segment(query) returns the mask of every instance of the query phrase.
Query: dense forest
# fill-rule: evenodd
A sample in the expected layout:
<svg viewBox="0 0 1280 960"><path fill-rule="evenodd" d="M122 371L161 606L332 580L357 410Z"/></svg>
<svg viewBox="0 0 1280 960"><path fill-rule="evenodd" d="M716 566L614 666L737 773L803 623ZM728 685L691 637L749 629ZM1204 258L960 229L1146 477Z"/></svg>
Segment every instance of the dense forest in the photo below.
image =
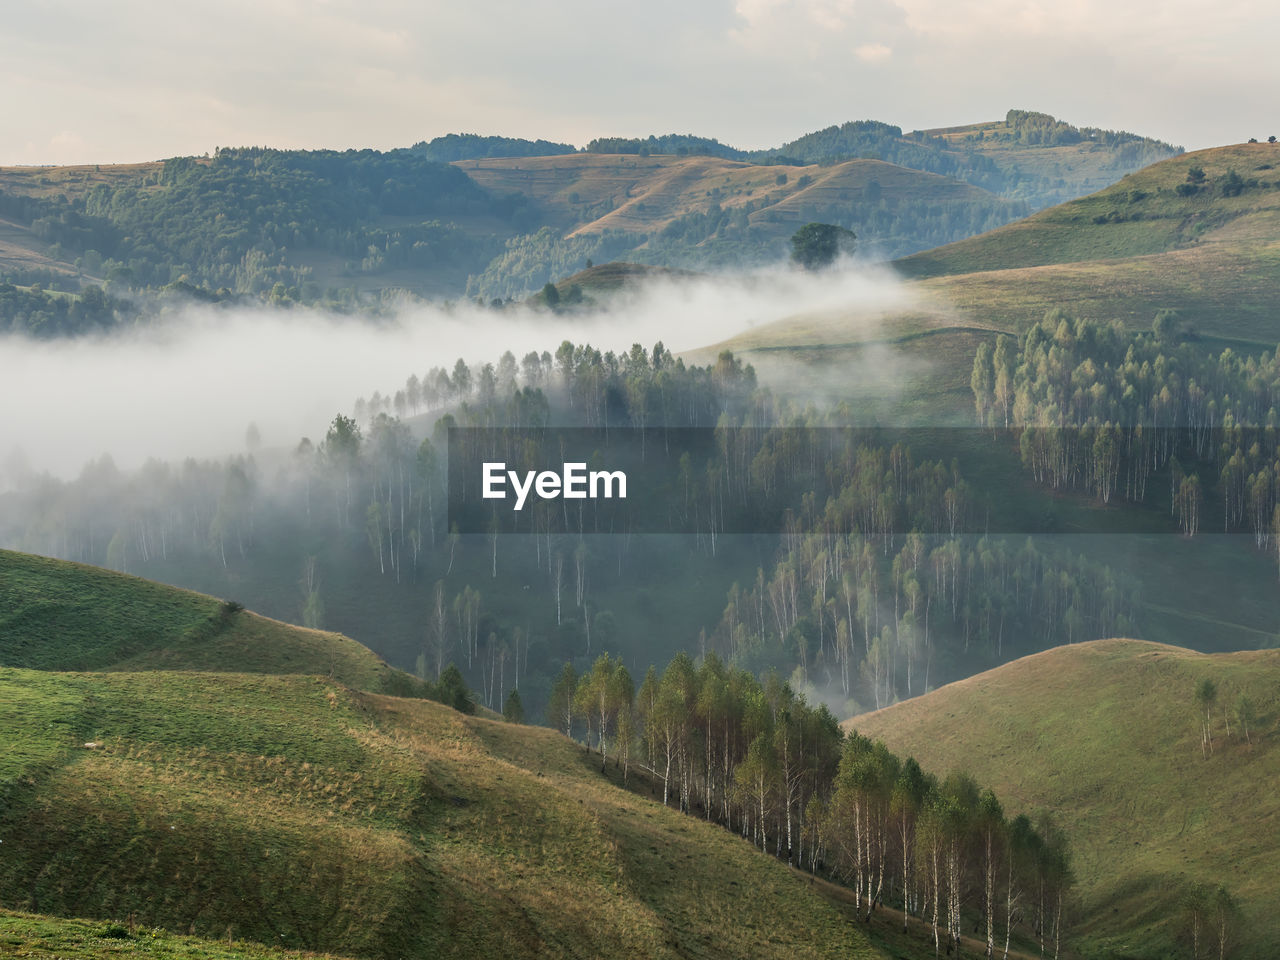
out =
<svg viewBox="0 0 1280 960"><path fill-rule="evenodd" d="M41 477L0 498L0 538L6 546L114 567L244 600L267 614L356 633L393 661L435 681L453 661L489 707L499 708L517 685L532 717L542 716L555 664L615 651L631 665L685 648L715 653L754 674L773 668L846 713L886 704L996 663L1059 643L1138 631L1139 584L1121 572L1027 537L965 535L966 516L988 508L985 493L969 484L956 464L846 432L848 410L797 407L760 384L753 369L726 352L710 366L687 365L660 345L619 355L566 341L556 350L411 375L402 387L363 398L334 418L323 438L303 439L291 450L257 450L219 461L154 462L125 473L104 457L70 482ZM593 427L704 427L717 441L682 468L685 508L697 518L695 536L594 535L585 526L539 527L522 536L461 535L448 527L445 493L448 426L523 428L545 424ZM728 535L721 518L744 511L767 532ZM818 427L829 437L819 456L795 442Z"/></svg>
<svg viewBox="0 0 1280 960"><path fill-rule="evenodd" d="M263 294L279 282L296 288L306 284L306 271L286 259L289 249L318 249L344 258L354 270L373 272L392 266L422 266L441 259L471 262L475 240L448 221L463 215L513 216L517 202L492 199L458 169L424 159L409 151L283 151L251 148L218 150L211 159L177 158L166 161L155 182L112 188L97 186L80 203L28 198L8 204L43 239L80 256L86 272L131 286L158 287L180 279L208 288ZM407 220L395 226L371 226L370 220L391 215Z"/></svg>
<svg viewBox="0 0 1280 960"><path fill-rule="evenodd" d="M1244 356L1227 347L1218 354L1194 342L1194 331L1172 311L1161 311L1149 332L1129 333L1119 325L1073 319L1054 310L1018 340L1002 336L993 351L984 345L975 358L972 380L977 416L986 426L1012 428L1024 463L1036 480L1053 488L1087 491L1102 501L1165 502L1186 535L1213 530L1252 533L1260 549L1268 546L1280 528L1280 351ZM1151 480L1158 472L1168 472L1168 489L1155 489ZM1216 507L1215 516L1207 512L1206 502Z"/></svg>
<svg viewBox="0 0 1280 960"><path fill-rule="evenodd" d="M641 138L605 137L593 139L584 149L586 153L635 154L643 156L654 154L673 154L681 156L696 155L714 156L735 160L751 160L754 154L721 143L716 139L687 134L669 134L659 136L651 135Z"/></svg>
<svg viewBox="0 0 1280 960"><path fill-rule="evenodd" d="M1045 113L1015 109L1007 112L1004 128L991 134L996 138L1024 145L1039 146L1067 145L1087 142L1113 148L1131 146L1137 149L1143 166L1177 152L1177 148L1170 144L1128 132L1090 127L1076 127Z"/></svg>
<svg viewBox="0 0 1280 960"><path fill-rule="evenodd" d="M530 140L497 136L482 136L474 134L450 134L416 143L409 149L429 160L441 163L450 163L461 160L504 157L527 157L560 155L575 152L576 148L572 144L558 143L540 139Z"/></svg>
<svg viewBox="0 0 1280 960"><path fill-rule="evenodd" d="M134 316L136 310L127 302L106 294L100 286L87 286L77 295L45 290L39 282L22 287L8 282L0 282L0 326L23 332L31 336L43 338L74 336L112 328L124 318Z"/></svg>

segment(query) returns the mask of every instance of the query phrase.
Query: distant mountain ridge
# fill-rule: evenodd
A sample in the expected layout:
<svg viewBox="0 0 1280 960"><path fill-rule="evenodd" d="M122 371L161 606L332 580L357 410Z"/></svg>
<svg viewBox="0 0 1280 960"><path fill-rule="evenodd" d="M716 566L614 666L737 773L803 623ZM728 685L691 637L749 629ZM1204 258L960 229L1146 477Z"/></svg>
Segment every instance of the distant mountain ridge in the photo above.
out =
<svg viewBox="0 0 1280 960"><path fill-rule="evenodd" d="M409 150L427 159L442 163L450 163L460 160L484 158L556 155L576 152L577 148L570 144L558 143L540 139L534 140L496 136L483 136L467 133L451 134L416 143Z"/></svg>
<svg viewBox="0 0 1280 960"><path fill-rule="evenodd" d="M1087 193L1107 184L1093 184L1091 173L1108 170L1116 174L1108 183L1128 172L1182 152L1182 147L1134 133L1093 127L1078 127L1042 112L1010 109L1002 121L906 132L899 126L871 119L849 121L802 135L775 148L744 150L695 133L620 137L597 137L577 152L609 154L707 156L750 163L792 165L829 165L856 159L876 159L917 170L949 176L1005 196L1024 199L1037 208ZM453 162L465 160L563 155L577 150L570 144L457 134L451 134L416 144L412 149L430 158ZM1054 157L1050 163L1030 155L1036 152Z"/></svg>
<svg viewBox="0 0 1280 960"><path fill-rule="evenodd" d="M1074 127L1043 114L1011 110L1003 122L911 133L878 121L855 121L819 130L769 150L745 151L693 134L594 139L585 150L549 141L453 133L392 151L220 148L212 155L114 167L0 168L0 327L48 337L136 322L166 306L132 294L141 291L214 303L249 297L285 305L302 301L348 312L404 296L517 298L595 262L623 259L678 269L740 269L785 258L787 236L806 221L832 222L859 234L859 254L869 259L893 259L986 232L1043 206L1114 182L1144 163L1177 153L1176 147L1136 135ZM83 299L81 289L103 288Z"/></svg>

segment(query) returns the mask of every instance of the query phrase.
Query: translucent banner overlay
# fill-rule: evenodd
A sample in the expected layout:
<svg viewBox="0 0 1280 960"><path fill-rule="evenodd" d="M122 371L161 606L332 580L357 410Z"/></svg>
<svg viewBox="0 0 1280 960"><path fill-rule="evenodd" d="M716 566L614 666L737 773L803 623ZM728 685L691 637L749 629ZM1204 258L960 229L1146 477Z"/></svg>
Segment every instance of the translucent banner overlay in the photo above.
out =
<svg viewBox="0 0 1280 960"><path fill-rule="evenodd" d="M928 535L1101 533L1194 535L1200 533L1271 535L1276 484L1263 485L1244 451L1275 451L1274 431L1237 429L1199 431L1129 428L996 430L972 428L498 428L450 428L448 435L448 508L450 529L463 534L767 534L824 532L884 537L915 532Z"/></svg>

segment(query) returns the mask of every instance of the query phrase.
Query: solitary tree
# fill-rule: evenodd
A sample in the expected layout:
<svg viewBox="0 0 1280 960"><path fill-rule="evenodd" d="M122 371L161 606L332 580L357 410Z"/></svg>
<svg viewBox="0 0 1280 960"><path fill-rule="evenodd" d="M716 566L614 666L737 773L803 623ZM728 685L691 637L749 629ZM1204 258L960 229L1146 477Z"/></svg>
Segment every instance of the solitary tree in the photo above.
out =
<svg viewBox="0 0 1280 960"><path fill-rule="evenodd" d="M299 584L302 595L302 616L303 626L313 629L320 629L323 623L324 607L319 588L319 578L316 566L317 561L315 555L309 555L304 559L303 572Z"/></svg>
<svg viewBox="0 0 1280 960"><path fill-rule="evenodd" d="M574 697L579 679L571 662L566 662L552 689L547 710L547 719L549 724L560 730L568 737L572 736L574 709Z"/></svg>
<svg viewBox="0 0 1280 960"><path fill-rule="evenodd" d="M1251 746L1250 726L1255 722L1255 710L1251 700L1246 694L1240 693L1235 705L1235 716L1245 735L1247 741Z"/></svg>
<svg viewBox="0 0 1280 960"><path fill-rule="evenodd" d="M463 713L471 714L475 713L475 703L462 675L455 665L450 664L441 675L437 685L437 699Z"/></svg>
<svg viewBox="0 0 1280 960"><path fill-rule="evenodd" d="M1210 901L1209 891L1198 884L1185 891L1181 899L1182 926L1185 938L1190 941L1192 960L1201 960L1202 956L1201 943L1208 940Z"/></svg>
<svg viewBox="0 0 1280 960"><path fill-rule="evenodd" d="M1202 754L1212 753L1211 710L1217 696L1216 684L1210 679L1204 678L1196 687L1196 701L1204 713L1202 728Z"/></svg>
<svg viewBox="0 0 1280 960"><path fill-rule="evenodd" d="M1176 339L1178 330L1178 315L1176 310L1170 309L1162 309L1156 313L1152 326L1152 333L1161 344L1174 343Z"/></svg>
<svg viewBox="0 0 1280 960"><path fill-rule="evenodd" d="M1208 912L1208 920L1219 960L1226 960L1239 921L1237 904L1225 887L1219 886L1209 899Z"/></svg>
<svg viewBox="0 0 1280 960"><path fill-rule="evenodd" d="M524 722L524 711L520 697L518 692L518 688L513 688L506 700L503 710L503 718L509 722L520 724Z"/></svg>
<svg viewBox="0 0 1280 960"><path fill-rule="evenodd" d="M848 230L831 224L809 223L799 229L791 238L792 252L792 260L807 270L817 270L830 266L841 253L852 253L856 234Z"/></svg>

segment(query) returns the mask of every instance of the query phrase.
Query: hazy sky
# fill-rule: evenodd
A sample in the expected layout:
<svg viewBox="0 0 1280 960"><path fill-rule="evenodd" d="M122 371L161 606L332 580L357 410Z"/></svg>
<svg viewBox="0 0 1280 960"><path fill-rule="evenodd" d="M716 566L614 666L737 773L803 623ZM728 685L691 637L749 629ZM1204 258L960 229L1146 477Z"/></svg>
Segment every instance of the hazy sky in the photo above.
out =
<svg viewBox="0 0 1280 960"><path fill-rule="evenodd" d="M201 4L154 0L37 0L7 6L0 38L0 164L132 161L211 151L217 145L391 148L457 130L556 139L581 145L594 136L696 131L744 147L763 147L845 119L875 118L910 129L996 119L1011 107L1044 110L1078 124L1129 129L1194 148L1280 133L1274 100L1279 72L1280 5L1248 0L778 0L456 0L452 3L375 0L222 0Z"/></svg>

